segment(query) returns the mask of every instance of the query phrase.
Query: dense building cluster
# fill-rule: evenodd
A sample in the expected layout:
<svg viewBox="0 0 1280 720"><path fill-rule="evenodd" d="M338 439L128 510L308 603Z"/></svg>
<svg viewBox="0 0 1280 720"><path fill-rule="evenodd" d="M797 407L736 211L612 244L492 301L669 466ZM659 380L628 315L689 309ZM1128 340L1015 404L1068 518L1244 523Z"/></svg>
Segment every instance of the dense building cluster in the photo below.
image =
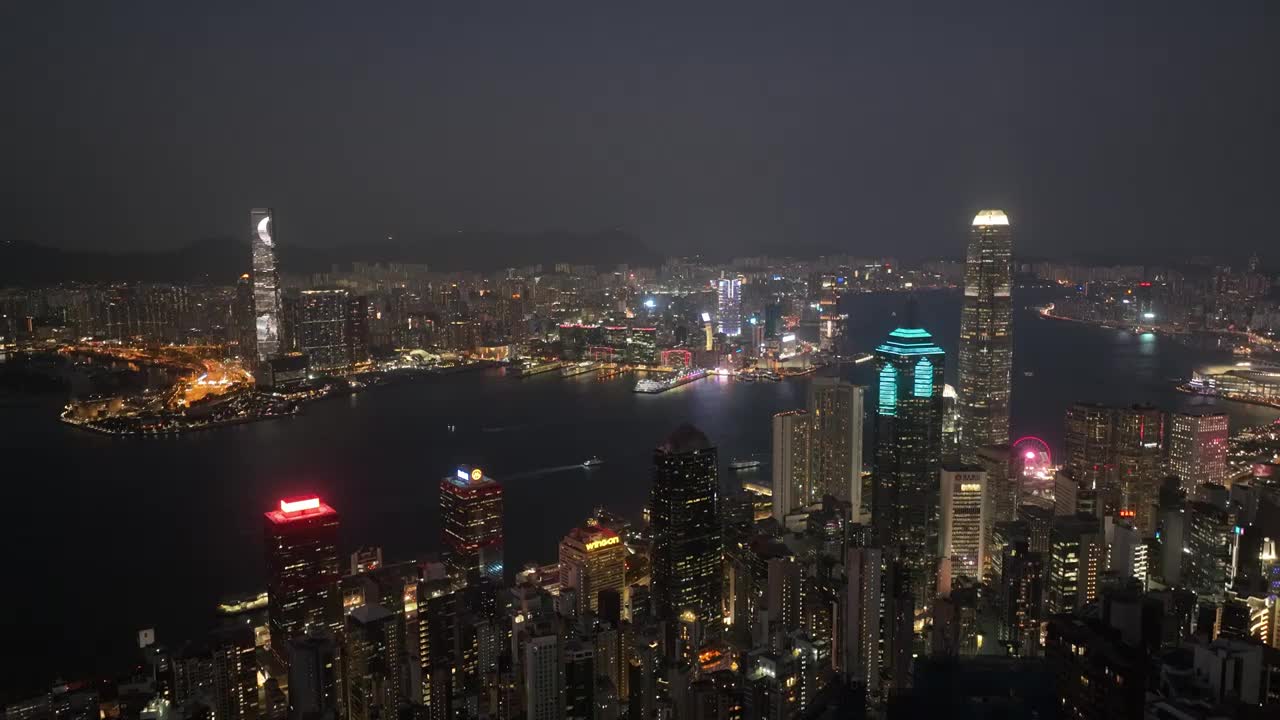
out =
<svg viewBox="0 0 1280 720"><path fill-rule="evenodd" d="M340 512L315 496L287 498L264 514L266 592L220 609L220 625L202 640L167 647L144 631L138 669L111 686L64 685L5 710L5 720L93 720L98 717L152 720L364 720L409 719L744 720L867 717L912 718L946 712L965 717L1163 718L1274 717L1280 712L1280 488L1274 432L1251 431L1233 455L1226 415L1080 402L1064 410L1065 452L1056 466L1041 441L1010 438L1012 229L1004 212L986 209L974 218L964 267L957 391L944 385L947 354L917 319L912 302L873 354L875 385L865 388L830 376L810 380L806 406L772 416L772 487L732 484L712 439L690 424L678 427L653 449L649 499L638 524L601 509L563 533L554 562L517 569L505 564L503 480L466 466L439 480L439 553L403 562L385 562L379 548L340 546ZM486 343L546 341L564 361L704 367L733 362L745 343L750 356L786 360L788 335L802 334L811 352L840 355L840 295L889 283L891 264L844 260L833 273L743 259L736 272L675 261L658 270L523 269L494 278L431 275L423 268L372 266L329 280L339 286L277 291L269 211L255 211L254 276L227 299L254 298L257 309L226 341L255 345L247 356L267 365L300 349L314 368L331 370L361 363L389 344L438 341L469 352Z"/></svg>

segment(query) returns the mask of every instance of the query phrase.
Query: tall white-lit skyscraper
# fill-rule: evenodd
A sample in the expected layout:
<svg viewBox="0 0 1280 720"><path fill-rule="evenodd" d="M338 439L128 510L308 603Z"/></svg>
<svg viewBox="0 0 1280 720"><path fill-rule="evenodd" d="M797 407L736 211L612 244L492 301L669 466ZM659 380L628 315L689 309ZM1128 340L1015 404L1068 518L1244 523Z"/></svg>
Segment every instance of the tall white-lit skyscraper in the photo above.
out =
<svg viewBox="0 0 1280 720"><path fill-rule="evenodd" d="M772 421L772 515L781 523L787 514L793 510L808 505L815 501L811 479L811 437L809 415L806 411L798 410L774 414Z"/></svg>
<svg viewBox="0 0 1280 720"><path fill-rule="evenodd" d="M839 379L818 377L812 381L809 388L808 409L813 455L810 472L816 501L826 494L851 503L854 520L858 516L862 498L862 491L863 388Z"/></svg>
<svg viewBox="0 0 1280 720"><path fill-rule="evenodd" d="M719 331L727 336L736 337L741 333L741 280L736 277L732 278L721 278L718 282L718 297Z"/></svg>
<svg viewBox="0 0 1280 720"><path fill-rule="evenodd" d="M1173 413L1170 418L1169 439L1169 471L1179 477L1182 489L1190 493L1199 486L1205 484L1224 485L1226 480L1229 419L1226 413Z"/></svg>
<svg viewBox="0 0 1280 720"><path fill-rule="evenodd" d="M1011 314L1011 258L1012 238L1008 216L1002 210L982 210L973 219L966 255L965 283L961 322L958 367L958 399L960 419L960 448L962 460L967 463L976 463L977 448L988 445L1001 445L1009 443L1009 412L1012 360Z"/></svg>
<svg viewBox="0 0 1280 720"><path fill-rule="evenodd" d="M975 581L981 581L986 555L987 473L979 467L957 466L943 468L940 473L939 555L944 570L941 575L947 581L939 585L938 592L943 595L950 590L951 582L962 576Z"/></svg>
<svg viewBox="0 0 1280 720"><path fill-rule="evenodd" d="M275 254L273 212L270 208L254 208L250 214L251 236L251 249L253 265L253 289L255 332L258 359L264 361L275 357L280 353L281 303L278 273Z"/></svg>

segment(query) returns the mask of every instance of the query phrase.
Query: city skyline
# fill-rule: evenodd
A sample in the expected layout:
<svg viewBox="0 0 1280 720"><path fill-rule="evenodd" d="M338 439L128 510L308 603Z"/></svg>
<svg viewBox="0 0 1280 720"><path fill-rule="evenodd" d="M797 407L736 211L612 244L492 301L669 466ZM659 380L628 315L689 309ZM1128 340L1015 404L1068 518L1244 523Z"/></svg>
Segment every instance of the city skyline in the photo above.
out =
<svg viewBox="0 0 1280 720"><path fill-rule="evenodd" d="M1276 48L1252 4L1207 10L1178 0L1141 10L1097 3L862 6L481 6L268 7L80 6L56 0L11 8L0 25L14 98L9 211L0 222L0 443L7 452L4 538L22 559L18 585L0 601L17 662L0 673L0 720L889 720L973 715L1082 720L1140 717L1251 720L1280 714L1280 279L1267 224Z"/></svg>

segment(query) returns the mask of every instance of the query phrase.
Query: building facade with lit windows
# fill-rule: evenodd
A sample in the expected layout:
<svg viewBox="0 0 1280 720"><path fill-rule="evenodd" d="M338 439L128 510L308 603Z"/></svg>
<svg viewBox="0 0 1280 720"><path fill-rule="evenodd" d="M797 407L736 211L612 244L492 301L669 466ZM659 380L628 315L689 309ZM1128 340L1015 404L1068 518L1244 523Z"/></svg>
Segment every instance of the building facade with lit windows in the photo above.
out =
<svg viewBox="0 0 1280 720"><path fill-rule="evenodd" d="M1170 415L1169 432L1169 468L1171 473L1179 477L1182 489L1190 494L1197 487L1203 484L1224 485L1226 480L1229 427L1229 416L1225 413L1179 413Z"/></svg>
<svg viewBox="0 0 1280 720"><path fill-rule="evenodd" d="M1186 587L1202 598L1221 600L1234 581L1234 573L1240 528L1235 524L1235 518L1233 514L1210 503L1197 501L1188 503L1186 510L1186 555L1183 566L1183 577Z"/></svg>
<svg viewBox="0 0 1280 720"><path fill-rule="evenodd" d="M1162 467L1165 416L1161 410L1151 406L1136 405L1131 407L1117 409L1115 413L1114 449L1116 480L1107 497L1108 511L1133 520L1133 524L1145 539L1155 534L1155 518Z"/></svg>
<svg viewBox="0 0 1280 720"><path fill-rule="evenodd" d="M1056 518L1050 535L1050 553L1045 600L1047 613L1069 613L1082 606L1095 601L1098 596L1100 579L1105 569L1106 545L1100 523L1095 519L1077 516Z"/></svg>
<svg viewBox="0 0 1280 720"><path fill-rule="evenodd" d="M300 293L299 324L298 334L300 347L308 359L309 367L314 370L326 370L344 367L350 364L347 330L349 322L348 291L339 290L305 290Z"/></svg>
<svg viewBox="0 0 1280 720"><path fill-rule="evenodd" d="M943 468L940 472L939 552L942 570L941 575L947 580L945 588L940 584L939 593L947 592L954 581L962 577L979 583L986 563L987 491L987 473L977 466L954 466Z"/></svg>
<svg viewBox="0 0 1280 720"><path fill-rule="evenodd" d="M596 612L599 608L599 593L603 591L614 591L621 597L625 587L625 565L626 549L618 533L589 520L585 526L572 529L561 541L559 547L559 568L561 593L572 589L576 594L575 602L577 614L581 615L588 611Z"/></svg>
<svg viewBox="0 0 1280 720"><path fill-rule="evenodd" d="M253 273L253 297L255 340L258 359L264 361L274 358L281 352L281 298L275 253L273 211L269 208L256 208L250 211L250 232Z"/></svg>
<svg viewBox="0 0 1280 720"><path fill-rule="evenodd" d="M973 218L966 254L965 283L961 319L958 361L958 401L960 420L960 447L962 460L967 463L975 463L977 448L988 445L1003 445L1009 442L1009 414L1011 387L1012 355L1011 251L1012 237L1008 216L1001 210L983 210Z"/></svg>
<svg viewBox="0 0 1280 720"><path fill-rule="evenodd" d="M1066 467L1081 487L1100 490L1110 485L1114 469L1113 434L1113 408L1103 405L1091 403L1075 403L1066 410L1065 431Z"/></svg>
<svg viewBox="0 0 1280 720"><path fill-rule="evenodd" d="M808 406L812 451L811 472L813 491L816 495L810 502L820 501L823 495L830 495L840 500L849 501L856 519L861 503L863 452L863 388L840 379L819 377L812 380L809 387Z"/></svg>
<svg viewBox="0 0 1280 720"><path fill-rule="evenodd" d="M772 516L781 523L787 514L799 508L805 507L815 501L811 479L811 431L808 413L802 409L775 414L772 419Z"/></svg>
<svg viewBox="0 0 1280 720"><path fill-rule="evenodd" d="M735 337L741 334L741 280L735 276L731 278L722 278L717 281L717 289L719 332L730 337Z"/></svg>
<svg viewBox="0 0 1280 720"><path fill-rule="evenodd" d="M446 552L445 562L451 577L456 581L466 580L473 572L501 583L504 576L503 488L497 481L485 475L480 468L460 467L454 473L441 479L439 495L442 539Z"/></svg>
<svg viewBox="0 0 1280 720"><path fill-rule="evenodd" d="M281 500L278 509L265 513L265 538L268 587L268 610L272 650L287 664L286 650L288 641L313 629L341 630L341 606L338 585L341 575L341 565L338 549L339 516L335 510L316 496Z"/></svg>
<svg viewBox="0 0 1280 720"><path fill-rule="evenodd" d="M722 541L718 508L718 452L702 432L689 425L683 425L656 448L654 456L654 477L650 498L650 525L653 537L651 593L657 619L671 621L690 616L703 626L704 631L715 631L722 614Z"/></svg>
<svg viewBox="0 0 1280 720"><path fill-rule="evenodd" d="M873 518L882 547L900 556L907 567L919 602L930 597L936 569L938 474L941 462L941 435L943 419L943 378L945 354L926 330L916 327L912 318L905 327L897 328L875 352L878 381L876 399L876 444L874 470Z"/></svg>

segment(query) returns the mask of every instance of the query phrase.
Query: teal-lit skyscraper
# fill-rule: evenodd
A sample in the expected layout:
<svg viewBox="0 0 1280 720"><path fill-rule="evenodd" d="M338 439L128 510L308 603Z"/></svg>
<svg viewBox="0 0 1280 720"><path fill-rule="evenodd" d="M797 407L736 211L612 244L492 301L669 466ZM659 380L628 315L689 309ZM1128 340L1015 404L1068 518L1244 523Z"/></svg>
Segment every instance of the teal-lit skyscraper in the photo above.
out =
<svg viewBox="0 0 1280 720"><path fill-rule="evenodd" d="M876 436L873 520L879 538L887 553L897 553L909 570L916 597L923 600L928 598L935 574L937 541L937 512L943 414L944 364L945 354L928 331L916 326L913 312L909 310L906 325L895 330L876 350L877 388L875 399Z"/></svg>

